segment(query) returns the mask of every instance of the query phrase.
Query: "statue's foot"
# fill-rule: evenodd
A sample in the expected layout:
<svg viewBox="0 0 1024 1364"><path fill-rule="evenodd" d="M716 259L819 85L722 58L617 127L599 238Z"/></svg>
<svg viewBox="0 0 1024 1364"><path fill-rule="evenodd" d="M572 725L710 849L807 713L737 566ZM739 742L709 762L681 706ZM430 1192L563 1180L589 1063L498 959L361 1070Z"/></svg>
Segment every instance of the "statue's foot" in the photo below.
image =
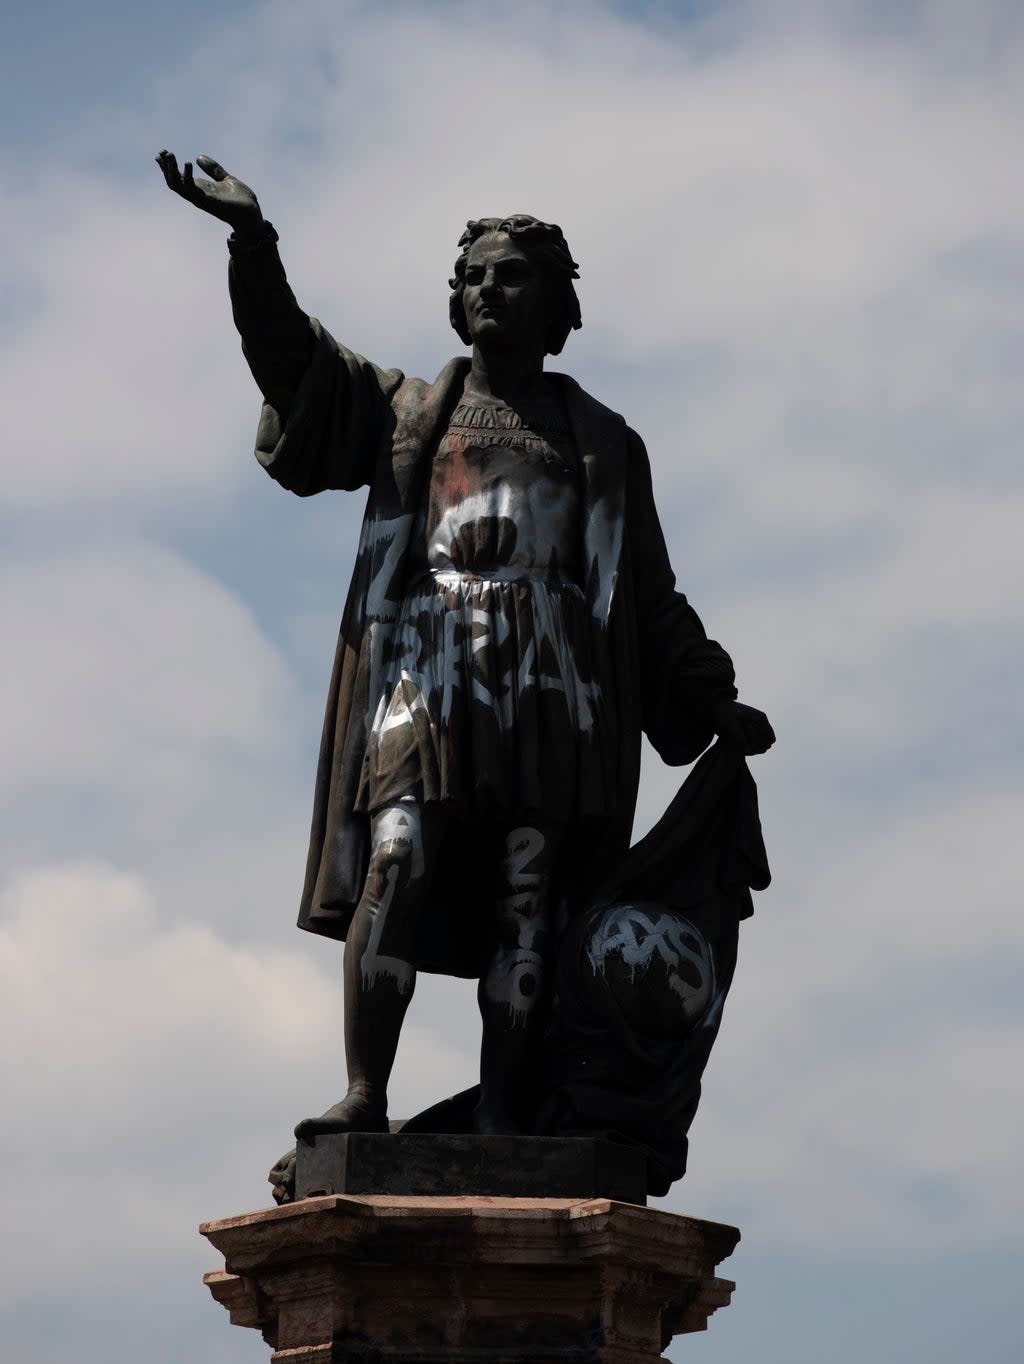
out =
<svg viewBox="0 0 1024 1364"><path fill-rule="evenodd" d="M295 1136L300 1141L311 1142L319 1136L350 1132L389 1133L386 1102L378 1102L361 1095L350 1095L318 1117L303 1120L295 1127Z"/></svg>

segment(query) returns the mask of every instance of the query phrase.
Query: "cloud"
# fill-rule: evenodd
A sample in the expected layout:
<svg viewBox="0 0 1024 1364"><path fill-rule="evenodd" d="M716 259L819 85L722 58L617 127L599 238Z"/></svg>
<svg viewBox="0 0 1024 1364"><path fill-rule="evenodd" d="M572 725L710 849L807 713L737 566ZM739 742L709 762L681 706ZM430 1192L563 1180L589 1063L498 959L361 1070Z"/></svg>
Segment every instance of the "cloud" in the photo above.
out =
<svg viewBox="0 0 1024 1364"><path fill-rule="evenodd" d="M4 637L17 642L2 709L9 778L90 783L101 777L148 783L162 760L208 752L213 742L222 754L251 753L258 742L276 757L283 748L292 683L286 667L257 625L231 594L178 555L150 544L106 542L63 551L50 547L19 557L19 582L4 595Z"/></svg>
<svg viewBox="0 0 1024 1364"><path fill-rule="evenodd" d="M109 1283L143 1246L183 1246L199 1216L245 1208L293 1121L334 1097L340 1063L336 951L292 938L321 693L349 567L359 499L288 503L250 464L255 397L229 326L221 230L167 195L149 158L161 145L214 152L257 187L301 300L341 338L381 362L432 375L452 350L445 279L466 217L525 209L562 223L582 268L583 328L563 365L646 436L679 579L717 636L737 654L743 697L770 710L781 742L757 768L776 883L745 930L737 986L695 1129L691 1173L671 1201L814 1256L882 1244L903 1258L1009 1238L1021 1209L1009 1196L1020 1116L1005 1091L1021 1023L1002 981L1021 944L1011 859L1020 812L1009 769L1020 749L1016 585L1020 580L1020 185L1016 165L1024 31L1013 5L907 6L733 5L690 25L588 3L528 9L513 32L491 6L269 4L202 36L187 70L153 71L150 104L111 129L104 156L70 137L65 162L7 181L12 247L0 270L16 309L4 332L6 594L3 602L6 904L5 1005L18 1011L5 1034L17 1081L18 1159L26 1190L50 1186L79 1221L60 1262L70 1278ZM472 1064L470 991L425 983L409 1033L395 1111L437 1098ZM647 767L640 822L656 818L681 775ZM24 1293L55 1252L32 1238L11 1292ZM119 1198L101 1256L89 1237ZM32 1226L33 1206L20 1190L14 1221Z"/></svg>
<svg viewBox="0 0 1024 1364"><path fill-rule="evenodd" d="M753 1234L787 1243L828 1245L840 1227L845 1252L876 1246L879 1227L886 1227L886 1255L1013 1241L1022 1211L1012 1178L1024 1112L1018 1086L1007 1082L1024 1042L1024 1026L1010 986L1024 958L1024 932L1014 892L1014 831L1024 813L1017 793L993 791L850 832L844 848L807 846L799 866L786 867L775 890L760 898L754 920L744 927L739 973L693 1138L692 1175L672 1197L674 1207L698 1198L705 1209L722 1204L744 1212Z"/></svg>
<svg viewBox="0 0 1024 1364"><path fill-rule="evenodd" d="M235 353L226 321L223 261L204 249L202 225L155 212L134 175L129 190L65 166L59 176L12 178L4 187L13 227L8 279L33 300L0 338L4 344L0 383L9 449L14 453L0 495L0 506L25 509L117 503L165 506L228 491L247 445L242 414L256 410Z"/></svg>
<svg viewBox="0 0 1024 1364"><path fill-rule="evenodd" d="M230 943L199 918L165 919L153 889L143 878L101 861L80 861L32 869L6 884L0 904L0 1053L8 1101L18 1118L4 1141L9 1168L20 1172L5 1194L10 1223L19 1227L19 1254L4 1276L5 1307L58 1277L78 1292L117 1285L143 1255L198 1259L194 1225L215 1211L270 1202L264 1173L290 1142L290 1128L305 1111L319 1111L337 1098L341 1033L340 984L298 951ZM435 1099L434 1076L458 1069L459 1057L423 1025L404 1044L400 1099L413 1111Z"/></svg>
<svg viewBox="0 0 1024 1364"><path fill-rule="evenodd" d="M57 546L46 540L8 553L0 621L8 658L0 688L0 735L5 758L1 846L8 869L60 857L101 855L129 861L155 877L166 913L176 914L200 900L221 923L233 920L244 933L276 916L283 925L292 916L308 818L306 803L311 759L300 723L302 692L284 660L234 594L175 552L140 539L105 537Z"/></svg>

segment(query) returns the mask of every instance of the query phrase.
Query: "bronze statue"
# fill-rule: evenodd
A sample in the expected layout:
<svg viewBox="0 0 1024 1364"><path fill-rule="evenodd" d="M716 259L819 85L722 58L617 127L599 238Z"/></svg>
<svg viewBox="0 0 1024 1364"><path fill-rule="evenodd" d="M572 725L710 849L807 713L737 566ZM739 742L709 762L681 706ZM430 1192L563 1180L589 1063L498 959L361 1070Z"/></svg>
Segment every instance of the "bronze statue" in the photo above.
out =
<svg viewBox="0 0 1024 1364"><path fill-rule="evenodd" d="M556 950L614 882L628 851L644 732L668 764L691 763L718 734L735 757L764 752L775 738L764 714L737 701L732 664L676 587L655 508L645 446L621 418L544 363L581 324L574 263L560 228L526 215L472 221L462 235L451 284L450 321L472 355L448 362L432 384L380 368L342 346L299 307L287 283L272 229L251 190L208 157L197 158L210 180L198 180L166 150L156 158L172 191L231 226L229 279L234 319L263 400L255 453L271 477L302 497L330 489L369 489L355 572L344 611L324 726L300 926L345 942L345 1040L349 1085L345 1099L296 1129L300 1139L337 1131L387 1131L387 1085L418 969L478 978L482 1022L481 1085L473 1100L472 1127L482 1134L559 1129L557 1087L543 1080L539 1040L567 1031L549 1018Z"/></svg>

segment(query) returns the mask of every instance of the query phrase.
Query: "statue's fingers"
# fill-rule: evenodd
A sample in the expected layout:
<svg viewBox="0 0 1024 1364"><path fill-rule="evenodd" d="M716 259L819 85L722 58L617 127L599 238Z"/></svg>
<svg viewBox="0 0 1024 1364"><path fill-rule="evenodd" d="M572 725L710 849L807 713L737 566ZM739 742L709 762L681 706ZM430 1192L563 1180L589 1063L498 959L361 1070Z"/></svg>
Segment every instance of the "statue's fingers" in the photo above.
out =
<svg viewBox="0 0 1024 1364"><path fill-rule="evenodd" d="M205 189L214 187L210 182L201 180L197 182L194 178L192 162L184 162L180 193L187 201L201 208L206 208L206 198Z"/></svg>
<svg viewBox="0 0 1024 1364"><path fill-rule="evenodd" d="M217 187L210 181L201 179L195 180L192 163L186 162L184 166L184 172L182 180L182 193L194 203L203 206L207 200L209 192L214 191Z"/></svg>
<svg viewBox="0 0 1024 1364"><path fill-rule="evenodd" d="M163 149L155 159L163 174L168 187L180 192L181 184L181 177L175 154Z"/></svg>
<svg viewBox="0 0 1024 1364"><path fill-rule="evenodd" d="M196 160L198 165L211 176L214 181L222 181L228 178L228 174L219 162L208 156L202 154L197 156Z"/></svg>

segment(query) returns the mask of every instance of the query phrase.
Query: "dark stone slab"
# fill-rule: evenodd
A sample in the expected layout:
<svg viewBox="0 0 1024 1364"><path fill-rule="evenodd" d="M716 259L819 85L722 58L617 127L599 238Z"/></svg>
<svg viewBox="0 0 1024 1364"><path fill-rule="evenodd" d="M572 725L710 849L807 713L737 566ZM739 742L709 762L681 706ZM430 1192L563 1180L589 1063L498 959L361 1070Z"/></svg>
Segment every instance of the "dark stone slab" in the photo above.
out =
<svg viewBox="0 0 1024 1364"><path fill-rule="evenodd" d="M454 1196L606 1198L641 1205L646 1205L646 1159L642 1151L596 1138L563 1138L536 1136L503 1136L347 1133L316 1137L312 1142L298 1141L295 1196L297 1200L324 1193Z"/></svg>

